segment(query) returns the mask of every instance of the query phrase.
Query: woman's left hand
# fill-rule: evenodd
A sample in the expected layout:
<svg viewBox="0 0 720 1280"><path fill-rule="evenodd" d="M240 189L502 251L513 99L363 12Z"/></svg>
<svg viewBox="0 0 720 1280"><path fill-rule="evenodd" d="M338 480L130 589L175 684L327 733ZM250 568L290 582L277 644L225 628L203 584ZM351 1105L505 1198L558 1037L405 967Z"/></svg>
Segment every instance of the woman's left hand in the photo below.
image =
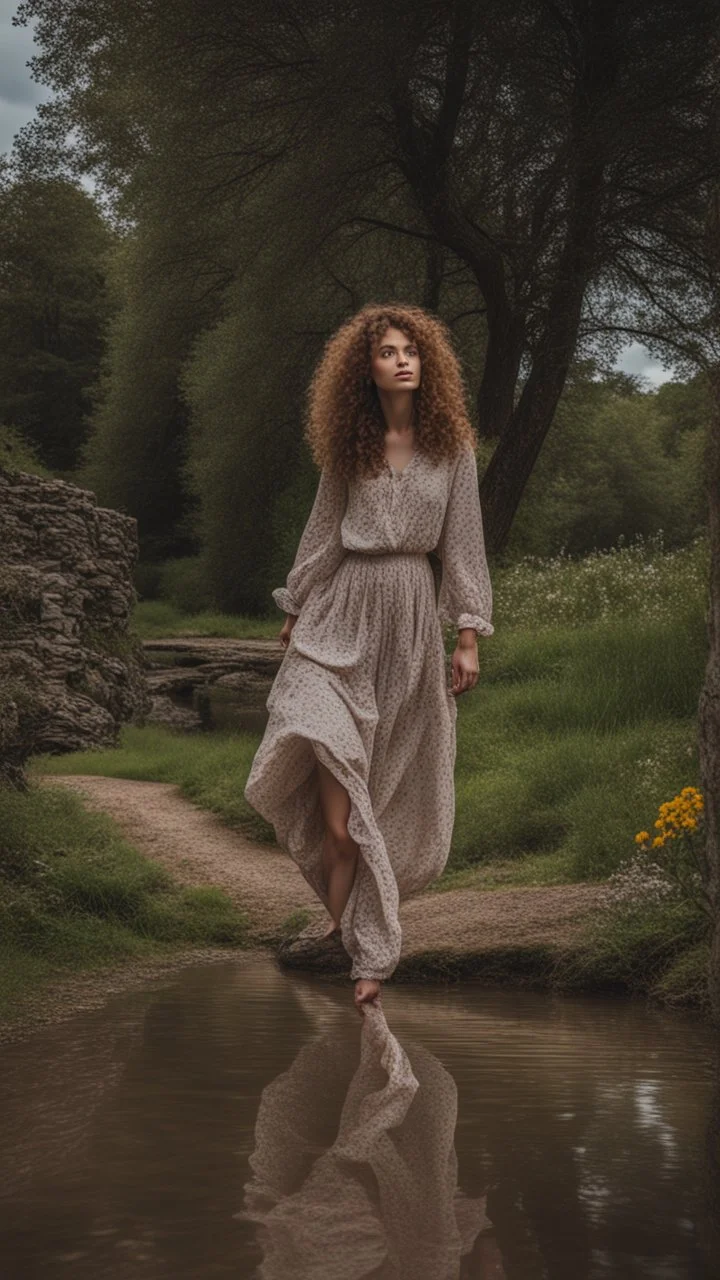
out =
<svg viewBox="0 0 720 1280"><path fill-rule="evenodd" d="M477 634L474 629L464 629L459 634L457 644L451 658L452 670L452 694L456 696L475 687L479 673L479 664L477 646Z"/></svg>

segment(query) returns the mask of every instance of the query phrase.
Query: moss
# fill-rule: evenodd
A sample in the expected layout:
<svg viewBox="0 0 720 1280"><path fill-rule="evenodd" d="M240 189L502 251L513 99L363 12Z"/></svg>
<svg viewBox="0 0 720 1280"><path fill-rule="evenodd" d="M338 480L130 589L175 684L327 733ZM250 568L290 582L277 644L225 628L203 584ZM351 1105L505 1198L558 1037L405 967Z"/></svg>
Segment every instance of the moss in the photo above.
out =
<svg viewBox="0 0 720 1280"><path fill-rule="evenodd" d="M141 637L131 627L126 631L118 629L105 629L89 626L84 629L83 643L90 650L113 657L125 662L142 661L143 645Z"/></svg>

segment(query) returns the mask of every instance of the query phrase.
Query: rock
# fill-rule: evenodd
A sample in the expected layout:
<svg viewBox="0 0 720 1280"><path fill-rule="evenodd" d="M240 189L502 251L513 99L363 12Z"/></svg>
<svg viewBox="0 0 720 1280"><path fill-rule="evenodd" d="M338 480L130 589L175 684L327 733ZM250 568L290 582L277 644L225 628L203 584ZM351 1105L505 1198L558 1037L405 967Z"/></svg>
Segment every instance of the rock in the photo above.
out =
<svg viewBox="0 0 720 1280"><path fill-rule="evenodd" d="M285 653L276 638L255 640L198 636L194 637L144 640L143 648L147 663L146 680L153 704L146 721L191 729L213 728L213 714L210 701L212 688L231 696L233 702L237 707L264 708L273 681ZM177 718L173 716L171 707L179 713ZM192 708L181 704L192 702Z"/></svg>
<svg viewBox="0 0 720 1280"><path fill-rule="evenodd" d="M159 725L175 730L187 732L199 732L202 728L202 723L197 712L191 709L182 707L172 701L168 695L162 694L153 697L151 707L145 718L145 724Z"/></svg>
<svg viewBox="0 0 720 1280"><path fill-rule="evenodd" d="M120 512L98 507L94 493L65 481L13 471L0 466L0 775L19 786L23 762L32 754L47 752L54 754L86 748L115 745L122 722L142 720L150 707L141 640L130 632L131 611L136 600L132 574L138 555L136 520Z"/></svg>
<svg viewBox="0 0 720 1280"><path fill-rule="evenodd" d="M351 968L351 958L342 943L341 937L337 932L323 940L322 935L328 924L327 917L319 921L312 921L296 938L283 942L277 950L277 959L284 967L334 974L349 973Z"/></svg>

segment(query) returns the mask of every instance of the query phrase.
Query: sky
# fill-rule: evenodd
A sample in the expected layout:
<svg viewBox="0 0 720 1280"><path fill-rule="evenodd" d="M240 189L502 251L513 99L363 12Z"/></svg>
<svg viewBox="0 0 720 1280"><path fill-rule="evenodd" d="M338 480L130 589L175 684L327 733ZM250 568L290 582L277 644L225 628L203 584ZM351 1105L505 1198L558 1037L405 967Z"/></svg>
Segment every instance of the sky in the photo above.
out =
<svg viewBox="0 0 720 1280"><path fill-rule="evenodd" d="M14 27L10 21L17 8L17 0L0 0L0 153L11 152L14 137L23 125L33 118L38 103L48 100L53 94L44 86L40 86L32 80L26 64L35 51L32 29L28 27ZM652 359L641 344L633 342L622 351L616 363L617 368L629 373L641 375L652 385L657 386L673 377L673 371ZM92 191L92 181L88 179L86 186Z"/></svg>

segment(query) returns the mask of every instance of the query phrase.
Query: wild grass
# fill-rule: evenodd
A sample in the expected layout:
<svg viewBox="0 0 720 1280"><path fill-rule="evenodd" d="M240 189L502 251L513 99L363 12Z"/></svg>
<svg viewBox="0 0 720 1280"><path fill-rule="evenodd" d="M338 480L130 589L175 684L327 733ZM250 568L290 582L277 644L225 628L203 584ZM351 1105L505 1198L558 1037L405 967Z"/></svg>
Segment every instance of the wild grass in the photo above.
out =
<svg viewBox="0 0 720 1280"><path fill-rule="evenodd" d="M495 618L500 627L578 625L625 617L662 621L698 602L705 594L709 571L710 555L708 537L704 533L684 547L668 550L664 548L663 533L659 532L645 538L638 536L628 543L620 536L616 546L575 558L562 552L552 557L527 556L492 573L495 602Z"/></svg>
<svg viewBox="0 0 720 1280"><path fill-rule="evenodd" d="M562 953L556 960L551 977L552 985L559 990L611 990L658 999L663 1003L709 1011L708 971L710 946L707 934L707 923L692 903L676 900L661 904L636 904L635 910L600 912L587 923L583 942Z"/></svg>

